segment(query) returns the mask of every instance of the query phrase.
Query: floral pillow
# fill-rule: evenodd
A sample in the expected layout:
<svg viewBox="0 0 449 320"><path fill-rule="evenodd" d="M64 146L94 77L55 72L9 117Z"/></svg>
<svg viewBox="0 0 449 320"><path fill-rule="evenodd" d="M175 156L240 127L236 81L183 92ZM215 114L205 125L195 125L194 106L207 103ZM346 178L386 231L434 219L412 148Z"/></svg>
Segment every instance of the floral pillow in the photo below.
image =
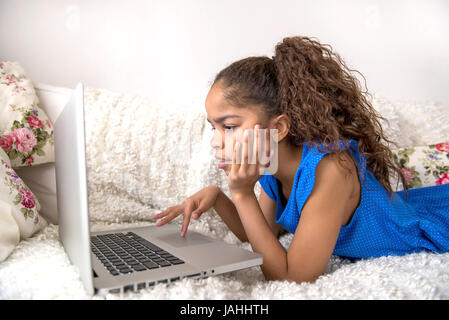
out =
<svg viewBox="0 0 449 320"><path fill-rule="evenodd" d="M427 146L403 148L395 152L394 156L397 163L398 163L405 178L407 188L411 189L415 188L445 184L449 183L449 143L439 143Z"/></svg>
<svg viewBox="0 0 449 320"><path fill-rule="evenodd" d="M39 215L40 205L37 199L31 191L11 167L9 158L4 151L0 149L0 262L6 259L14 249L21 239L25 239L30 237L45 227L48 223Z"/></svg>
<svg viewBox="0 0 449 320"><path fill-rule="evenodd" d="M25 74L23 69L19 63L15 62L4 62L0 61L0 146L6 153L11 161L12 168L24 166L28 166L50 162L54 162L54 150L53 127L47 115L39 106L39 101L32 84Z"/></svg>

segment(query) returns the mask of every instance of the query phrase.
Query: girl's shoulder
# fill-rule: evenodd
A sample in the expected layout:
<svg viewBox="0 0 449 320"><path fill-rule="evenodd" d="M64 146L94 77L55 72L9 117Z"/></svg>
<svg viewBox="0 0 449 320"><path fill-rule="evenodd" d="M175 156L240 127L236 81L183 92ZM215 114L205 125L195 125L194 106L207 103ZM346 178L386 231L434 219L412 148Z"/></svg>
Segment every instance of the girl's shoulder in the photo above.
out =
<svg viewBox="0 0 449 320"><path fill-rule="evenodd" d="M308 185L311 189L315 182L317 168L320 163L321 169L328 169L325 174L335 172L337 176L342 172L347 176L351 176L356 171L350 158L350 154L364 173L365 164L358 150L358 143L352 139L346 142L339 142L341 150L347 150L348 152L339 155L334 152L327 151L325 145L318 143L304 143L301 161L298 169L295 175L295 186L303 191L304 185ZM278 194L279 190L278 180L271 174L264 174L259 179L260 184L269 197L275 201L279 198Z"/></svg>
<svg viewBox="0 0 449 320"><path fill-rule="evenodd" d="M358 152L358 142L355 140L343 140L326 144L320 141L316 142L304 142L303 146L306 154L314 154L316 155L333 153L337 151L345 151L343 150L354 152Z"/></svg>
<svg viewBox="0 0 449 320"><path fill-rule="evenodd" d="M344 162L352 157L352 158L358 165L362 172L364 172L366 168L366 162L365 157L361 155L358 145L357 141L353 140L347 140L345 141L341 141L326 145L322 143L316 143L304 142L304 148L303 157L301 162L304 162L304 166L315 170L315 168L322 159L327 156L328 161L339 161L345 168ZM336 151L347 151L345 152L338 152Z"/></svg>

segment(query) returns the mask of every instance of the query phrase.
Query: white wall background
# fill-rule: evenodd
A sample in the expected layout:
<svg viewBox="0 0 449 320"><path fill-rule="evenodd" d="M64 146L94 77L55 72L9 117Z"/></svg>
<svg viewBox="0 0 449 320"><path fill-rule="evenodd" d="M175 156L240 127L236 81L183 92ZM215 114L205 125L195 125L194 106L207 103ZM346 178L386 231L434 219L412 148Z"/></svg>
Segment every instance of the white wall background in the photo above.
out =
<svg viewBox="0 0 449 320"><path fill-rule="evenodd" d="M346 60L350 67L358 70L365 76L369 90L393 99L422 100L433 99L449 105L449 1L443 0L192 0L0 0L0 60L19 60L33 81L61 86L74 87L79 80L92 87L108 89L113 91L145 95L157 101L203 101L215 74L231 62L252 55L273 55L274 46L286 36L305 35L318 38L321 42L330 44Z"/></svg>

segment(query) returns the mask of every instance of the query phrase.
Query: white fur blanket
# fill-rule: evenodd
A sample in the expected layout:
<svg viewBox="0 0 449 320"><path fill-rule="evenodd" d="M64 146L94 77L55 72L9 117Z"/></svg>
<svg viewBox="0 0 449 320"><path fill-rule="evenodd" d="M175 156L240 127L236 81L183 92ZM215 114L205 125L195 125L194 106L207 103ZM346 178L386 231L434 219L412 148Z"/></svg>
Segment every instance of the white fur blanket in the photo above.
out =
<svg viewBox="0 0 449 320"><path fill-rule="evenodd" d="M179 203L192 193L210 184L218 185L228 194L225 176L217 168L209 142L211 136L206 124L202 103L197 105L160 107L143 98L88 88L85 93L89 195L92 231L153 224L149 217L165 208ZM115 295L89 297L83 287L76 268L71 265L58 239L58 226L50 225L32 238L21 242L9 258L0 265L0 299L252 299L449 299L449 254L420 253L397 257L393 256L351 262L333 255L325 273L316 282L298 284L285 281L265 281L258 267L202 279L186 279L168 284L161 284L136 292L126 292L123 296ZM402 146L423 145L447 140L449 136L449 110L436 103L391 102L375 96L374 105L391 122L385 126L387 135ZM240 243L211 209L197 221L192 221L190 229L250 249L249 243ZM280 238L283 246L288 248L292 235L285 235ZM182 219L178 218L173 223L180 225ZM261 190L257 184L256 193Z"/></svg>

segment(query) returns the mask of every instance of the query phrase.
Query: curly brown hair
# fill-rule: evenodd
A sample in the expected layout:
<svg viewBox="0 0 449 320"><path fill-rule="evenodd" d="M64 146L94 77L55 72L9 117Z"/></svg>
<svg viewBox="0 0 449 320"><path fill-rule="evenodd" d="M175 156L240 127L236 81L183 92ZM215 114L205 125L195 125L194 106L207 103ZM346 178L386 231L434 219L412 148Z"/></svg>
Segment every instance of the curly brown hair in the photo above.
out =
<svg viewBox="0 0 449 320"><path fill-rule="evenodd" d="M243 107L249 105L258 105L269 116L286 115L291 122L288 138L291 143L298 146L304 143L312 144L322 152L337 153L344 154L348 148L348 140L358 141L358 151L365 156L367 166L391 196L393 191L390 182L394 177L405 186L404 177L394 161L393 154L389 147L393 142L387 139L379 122L384 119L376 111L367 98L368 91L362 91L359 80L350 72L357 72L366 81L360 72L349 69L339 55L333 51L331 45L324 45L312 38L301 36L284 38L275 48L275 56L271 58L264 56L246 58L233 63L218 73L212 85L220 82L226 100L234 106ZM352 159L361 174L362 172L356 161ZM338 141L344 141L344 146L339 145Z"/></svg>

